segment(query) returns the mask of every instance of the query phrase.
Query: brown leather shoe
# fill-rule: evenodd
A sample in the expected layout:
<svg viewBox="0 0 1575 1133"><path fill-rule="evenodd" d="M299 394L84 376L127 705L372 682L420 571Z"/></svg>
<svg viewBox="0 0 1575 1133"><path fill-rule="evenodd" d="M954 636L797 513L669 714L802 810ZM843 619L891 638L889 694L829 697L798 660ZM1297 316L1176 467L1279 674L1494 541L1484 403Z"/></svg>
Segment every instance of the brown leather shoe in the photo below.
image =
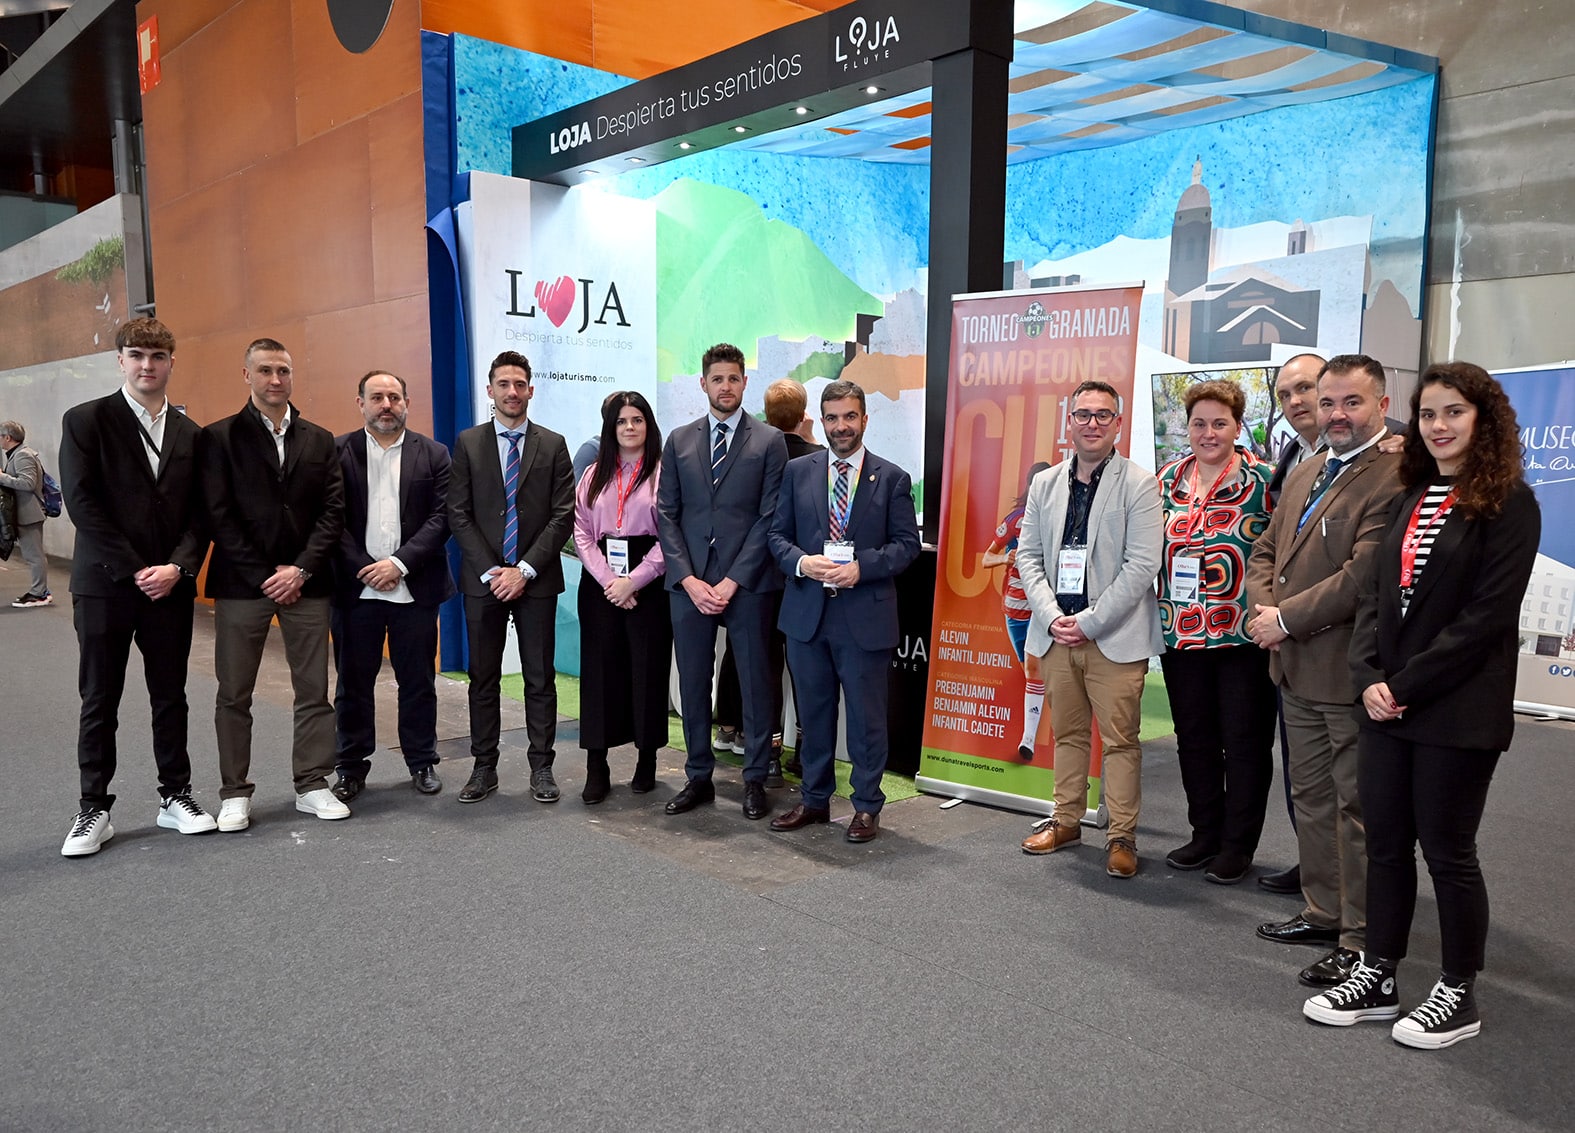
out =
<svg viewBox="0 0 1575 1133"><path fill-rule="evenodd" d="M1116 839L1107 844L1107 872L1109 876L1126 879L1134 877L1138 870L1138 859L1135 846L1125 839Z"/></svg>
<svg viewBox="0 0 1575 1133"><path fill-rule="evenodd" d="M1023 852L1032 855L1040 855L1049 854L1069 844L1081 843L1081 825L1066 826L1053 819L1048 825L1024 839L1021 845Z"/></svg>
<svg viewBox="0 0 1575 1133"><path fill-rule="evenodd" d="M865 812L857 812L850 822L845 837L849 843L865 843L875 839L879 831L878 815Z"/></svg>
<svg viewBox="0 0 1575 1133"><path fill-rule="evenodd" d="M810 824L825 823L830 821L829 809L821 809L807 808L800 803L787 812L772 819L769 824L770 829L777 831L794 831Z"/></svg>

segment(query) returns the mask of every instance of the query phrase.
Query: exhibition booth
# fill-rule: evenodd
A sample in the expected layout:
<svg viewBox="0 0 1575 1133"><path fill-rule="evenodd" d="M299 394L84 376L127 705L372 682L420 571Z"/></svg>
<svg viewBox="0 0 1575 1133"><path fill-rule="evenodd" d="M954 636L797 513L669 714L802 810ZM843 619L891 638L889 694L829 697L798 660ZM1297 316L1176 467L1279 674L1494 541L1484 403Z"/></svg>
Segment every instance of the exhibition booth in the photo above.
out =
<svg viewBox="0 0 1575 1133"><path fill-rule="evenodd" d="M1275 367L1296 352L1369 353L1386 364L1397 403L1413 387L1419 356L1438 63L1422 56L1197 0L862 0L639 82L483 40L423 32L426 167L437 435L487 419L486 366L500 349L520 349L537 372L532 416L577 445L598 433L601 400L616 388L644 392L664 432L705 413L698 359L713 342L735 342L749 359L745 408L758 414L766 385L784 376L804 383L813 412L823 385L844 377L869 393L868 446L912 474L928 549L904 596L905 639L894 665L894 766L918 771L924 789L1048 813L1052 776L1049 736L1023 761L1009 719L1021 711L1023 676L1002 620L1003 568L984 562L1034 463L1061 460L1067 396L1081 379L1100 376L1123 392L1121 451L1150 468L1176 455L1185 385L1228 375L1248 390L1249 443L1274 452L1287 433L1271 396ZM560 626L560 670L578 671L572 586ZM443 667L463 667L463 634L446 615Z"/></svg>

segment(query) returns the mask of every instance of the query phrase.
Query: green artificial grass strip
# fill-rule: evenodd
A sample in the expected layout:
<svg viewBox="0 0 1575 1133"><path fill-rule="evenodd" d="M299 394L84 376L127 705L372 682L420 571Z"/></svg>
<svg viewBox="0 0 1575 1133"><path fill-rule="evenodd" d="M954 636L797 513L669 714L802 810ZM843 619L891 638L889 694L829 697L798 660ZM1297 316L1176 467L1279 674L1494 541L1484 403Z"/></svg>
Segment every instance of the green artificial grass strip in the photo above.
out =
<svg viewBox="0 0 1575 1133"><path fill-rule="evenodd" d="M1140 736L1144 740L1154 739L1174 734L1174 726L1162 673L1153 670L1147 674L1142 698Z"/></svg>

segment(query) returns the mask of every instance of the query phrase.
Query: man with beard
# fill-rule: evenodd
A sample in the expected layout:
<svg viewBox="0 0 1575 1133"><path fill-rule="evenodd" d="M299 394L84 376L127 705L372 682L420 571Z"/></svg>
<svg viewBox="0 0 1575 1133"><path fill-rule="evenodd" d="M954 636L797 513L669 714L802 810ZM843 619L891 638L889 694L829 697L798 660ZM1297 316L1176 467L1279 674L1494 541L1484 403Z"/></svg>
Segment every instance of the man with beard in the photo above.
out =
<svg viewBox="0 0 1575 1133"><path fill-rule="evenodd" d="M784 475L770 535L770 550L787 579L778 626L785 635L804 727L801 803L771 822L772 830L789 831L830 820L829 801L835 786L834 763L839 695L846 693L853 815L845 835L848 842L865 843L877 837L884 796L880 786L888 755L887 696L891 656L899 640L895 578L915 560L921 547L909 474L863 448L867 416L864 390L849 380L828 383L821 393L822 426L830 448L791 462Z"/></svg>
<svg viewBox="0 0 1575 1133"><path fill-rule="evenodd" d="M455 592L444 548L449 534L446 504L451 458L444 445L406 428L409 405L405 380L387 371L371 371L360 380L357 399L366 427L335 438L345 487L345 524L336 556L331 625L338 680L336 695L337 740L335 796L348 803L364 788L376 742L374 686L382 664L385 637L398 688L398 730L400 747L416 791L433 795L442 789L436 770L437 701L435 683L438 607Z"/></svg>

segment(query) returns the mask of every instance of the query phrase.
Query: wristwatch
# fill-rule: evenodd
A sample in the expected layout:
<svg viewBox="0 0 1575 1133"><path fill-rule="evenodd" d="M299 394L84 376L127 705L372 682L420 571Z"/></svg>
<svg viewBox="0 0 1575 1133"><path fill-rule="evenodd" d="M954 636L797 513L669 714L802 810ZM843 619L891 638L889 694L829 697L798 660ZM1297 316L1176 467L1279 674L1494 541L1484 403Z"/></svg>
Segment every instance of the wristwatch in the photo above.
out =
<svg viewBox="0 0 1575 1133"><path fill-rule="evenodd" d="M311 579L312 573L298 566L296 568L299 580L303 585Z"/></svg>

